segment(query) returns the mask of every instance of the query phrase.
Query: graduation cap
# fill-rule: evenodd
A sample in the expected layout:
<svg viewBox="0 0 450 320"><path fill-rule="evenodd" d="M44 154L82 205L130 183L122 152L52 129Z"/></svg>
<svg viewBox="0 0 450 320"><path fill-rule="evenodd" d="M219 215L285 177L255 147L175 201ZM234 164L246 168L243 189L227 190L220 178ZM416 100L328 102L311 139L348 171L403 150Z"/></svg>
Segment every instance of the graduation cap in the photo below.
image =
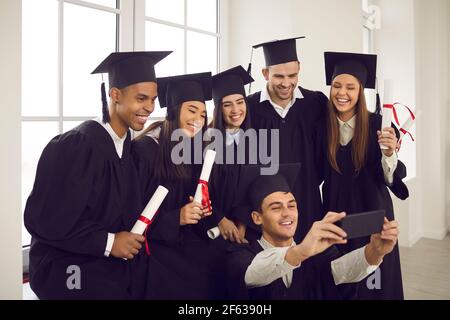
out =
<svg viewBox="0 0 450 320"><path fill-rule="evenodd" d="M266 64L266 67L294 61L298 61L297 51L296 46L296 40L306 38L303 36L280 40L276 40L259 44L253 46L254 50L260 47L263 47Z"/></svg>
<svg viewBox="0 0 450 320"><path fill-rule="evenodd" d="M156 82L156 78L155 74L154 65L169 55L173 51L143 51L141 52L118 52L112 53L105 59L99 65L91 74L104 73L108 73L109 77L109 88L115 87L120 89L136 83L145 82ZM109 121L109 116L106 98L106 92L104 82L101 86L103 110L103 120L105 123Z"/></svg>
<svg viewBox="0 0 450 320"><path fill-rule="evenodd" d="M236 94L240 94L245 97L246 95L244 86L248 84L253 82L254 80L247 72L242 66L238 66L217 74L212 77L212 93L214 101L216 107L219 107L222 99L229 95Z"/></svg>
<svg viewBox="0 0 450 320"><path fill-rule="evenodd" d="M260 170L264 167L260 165L250 165L242 167L241 178L239 181L238 194L241 198L239 200L240 204L246 203L250 203L252 210L258 210L261 206L264 199L273 192L291 192L294 186L300 171L301 163L292 163L290 164L279 164L279 170L277 174L273 175L262 175Z"/></svg>
<svg viewBox="0 0 450 320"><path fill-rule="evenodd" d="M157 79L158 87L158 95L161 108L171 108L179 105L187 101L199 101L204 103L207 101L212 99L212 76L211 72L206 72L204 73L199 73L168 77L160 78Z"/></svg>
<svg viewBox="0 0 450 320"><path fill-rule="evenodd" d="M326 84L330 85L335 77L341 74L349 74L355 77L360 81L364 88L375 89L376 79L377 55L369 54L346 53L342 52L324 52L326 75Z"/></svg>

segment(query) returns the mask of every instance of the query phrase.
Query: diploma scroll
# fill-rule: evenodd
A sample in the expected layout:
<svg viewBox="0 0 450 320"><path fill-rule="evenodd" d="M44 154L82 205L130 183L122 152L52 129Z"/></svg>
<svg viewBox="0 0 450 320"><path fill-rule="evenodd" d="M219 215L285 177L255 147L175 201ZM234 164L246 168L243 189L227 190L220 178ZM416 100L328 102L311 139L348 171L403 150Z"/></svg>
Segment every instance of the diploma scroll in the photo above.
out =
<svg viewBox="0 0 450 320"><path fill-rule="evenodd" d="M146 229L151 222L154 216L158 210L161 204L167 195L169 191L164 187L160 185L155 192L142 212L140 216L133 227L131 233L139 234L143 235Z"/></svg>
<svg viewBox="0 0 450 320"><path fill-rule="evenodd" d="M393 111L394 106L393 105L393 83L392 79L386 79L384 82L384 89L383 104L382 121L382 125L380 129L381 132L383 132L384 128L391 127ZM383 150L389 149L387 147L381 144L380 143L380 148Z"/></svg>
<svg viewBox="0 0 450 320"><path fill-rule="evenodd" d="M205 156L203 165L200 177L194 197L194 201L195 201L205 207L211 209L209 201L209 196L208 183L209 179L215 159L216 153L214 150L207 150Z"/></svg>

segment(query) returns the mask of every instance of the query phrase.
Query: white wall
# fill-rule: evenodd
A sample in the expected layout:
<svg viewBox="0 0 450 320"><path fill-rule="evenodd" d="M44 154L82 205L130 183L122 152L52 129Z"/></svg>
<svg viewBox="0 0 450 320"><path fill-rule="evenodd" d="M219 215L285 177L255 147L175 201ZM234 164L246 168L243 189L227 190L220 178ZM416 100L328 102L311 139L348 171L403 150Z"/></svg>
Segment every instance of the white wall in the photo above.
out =
<svg viewBox="0 0 450 320"><path fill-rule="evenodd" d="M379 55L378 75L380 79L389 78L394 80L394 98L422 112L412 133L416 136L416 143L406 140L398 156L407 164L409 178L407 184L410 190L410 198L403 202L394 198L397 219L401 226L400 245L412 246L422 236L439 239L444 237L448 228L450 201L448 186L450 182L448 158L449 134L445 125L446 119L450 120L449 110L449 28L450 8L447 0L416 1L406 0L378 0L373 3L379 5L382 13L382 21L381 30L375 32L375 50Z"/></svg>
<svg viewBox="0 0 450 320"><path fill-rule="evenodd" d="M22 264L21 241L21 203L20 174L21 166L20 157L21 136L20 113L21 107L20 103L21 89L21 1L13 0L1 0L0 5L0 37L1 41L0 60L0 87L2 91L0 126L0 136L4 138L0 139L0 149L2 153L0 160L0 248L1 255L0 274L0 299L22 299Z"/></svg>
<svg viewBox="0 0 450 320"><path fill-rule="evenodd" d="M383 100L384 79L392 79L394 86L394 99L409 106L414 109L416 105L416 36L415 32L416 24L414 2L410 0L380 0L372 2L381 8L381 30L374 30L374 51L378 56L378 68L377 73L381 96ZM418 185L416 179L416 143L413 143L406 137L398 157L407 165L408 175L407 184L410 190L410 199L402 201L392 196L394 204L396 217L401 227L399 242L402 246L411 246L422 236L421 223L421 211L418 207L422 195L418 191ZM400 112L402 123L409 114ZM416 135L415 128L411 132Z"/></svg>
<svg viewBox="0 0 450 320"><path fill-rule="evenodd" d="M306 39L297 41L298 54L302 64L302 68L300 76L300 84L306 88L328 92L325 82L323 52L329 50L344 50L357 52L362 50L362 6L360 0L313 0L222 0L228 2L228 27L226 31L228 44L227 57L228 65L223 65L222 70L226 68L241 64L246 68L249 62L252 45L267 41L305 35ZM264 84L264 80L261 74L261 70L264 66L264 61L262 49L254 50L253 59L253 76L256 81L253 85L252 92L258 91Z"/></svg>
<svg viewBox="0 0 450 320"><path fill-rule="evenodd" d="M416 34L416 85L417 107L423 110L422 116L417 125L417 174L420 188L416 191L422 195L422 204L420 208L422 214L421 221L423 228L423 236L432 238L439 239L444 237L447 230L446 213L446 179L446 145L448 132L446 123L448 104L448 61L450 57L448 50L448 26L446 20L448 20L447 0L435 0L425 1L415 0Z"/></svg>
<svg viewBox="0 0 450 320"><path fill-rule="evenodd" d="M446 85L447 99L446 107L447 113L447 119L446 123L450 123L450 64L448 61L450 58L450 3L447 1L447 17L446 21L447 23L446 27L447 33L447 77ZM450 159L450 134L447 132L447 141L446 146L447 144L446 150L447 148L446 157L447 161L446 176L446 199L447 225L447 229L450 233L450 161L447 160Z"/></svg>

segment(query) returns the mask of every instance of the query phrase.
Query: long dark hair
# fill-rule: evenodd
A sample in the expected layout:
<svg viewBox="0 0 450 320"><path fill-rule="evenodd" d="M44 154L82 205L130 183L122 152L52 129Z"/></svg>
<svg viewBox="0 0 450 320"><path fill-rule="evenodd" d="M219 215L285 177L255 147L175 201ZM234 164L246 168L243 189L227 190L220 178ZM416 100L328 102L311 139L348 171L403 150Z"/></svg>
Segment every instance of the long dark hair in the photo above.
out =
<svg viewBox="0 0 450 320"><path fill-rule="evenodd" d="M364 88L361 83L358 101L355 107L356 122L355 126L354 135L352 141L352 161L356 172L360 171L364 165L366 156L369 136L369 112L367 108L364 92ZM333 169L340 173L341 172L336 159L337 154L340 144L340 138L338 116L338 112L331 99L329 99L328 106L327 127L328 149L328 160ZM330 98L331 96L331 90L330 92Z"/></svg>
<svg viewBox="0 0 450 320"><path fill-rule="evenodd" d="M180 142L175 141L171 141L172 134L175 130L180 129L180 116L182 107L182 103L176 106L167 108L167 114L164 121L158 121L152 124L143 132L142 136L158 128L161 128L159 139L159 151L156 157L154 171L154 175L159 181L166 180L182 180L191 178L190 168L188 164L175 165L172 161L171 156L171 152L174 146ZM203 135L207 128L207 115L204 124L200 133ZM191 145L193 145L193 137L192 141ZM192 146L192 152L194 149Z"/></svg>

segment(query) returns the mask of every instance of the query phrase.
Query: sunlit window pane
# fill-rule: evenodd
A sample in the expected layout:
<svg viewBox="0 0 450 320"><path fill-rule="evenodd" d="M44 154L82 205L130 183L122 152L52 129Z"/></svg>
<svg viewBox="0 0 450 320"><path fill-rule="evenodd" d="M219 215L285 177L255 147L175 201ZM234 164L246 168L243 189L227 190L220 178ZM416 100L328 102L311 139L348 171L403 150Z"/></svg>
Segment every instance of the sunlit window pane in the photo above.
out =
<svg viewBox="0 0 450 320"><path fill-rule="evenodd" d="M210 71L214 74L217 70L217 39L216 37L194 32L189 31L187 35L187 62L188 60L187 69L188 73L202 72L206 71Z"/></svg>
<svg viewBox="0 0 450 320"><path fill-rule="evenodd" d="M187 25L190 27L196 28L211 32L217 32L217 10L216 6L217 4L216 0L187 0Z"/></svg>
<svg viewBox="0 0 450 320"><path fill-rule="evenodd" d="M184 0L146 0L146 16L168 21L180 24L184 24Z"/></svg>
<svg viewBox="0 0 450 320"><path fill-rule="evenodd" d="M184 33L183 29L168 26L156 23L148 22L146 24L146 50L153 51L164 51L168 50L175 51L155 66L155 70L158 77L180 74L184 73Z"/></svg>
<svg viewBox="0 0 450 320"><path fill-rule="evenodd" d="M22 116L57 116L57 93L58 61L57 57L58 49L58 1L54 0L46 0L42 1L30 0L23 0L22 5L22 75Z"/></svg>
<svg viewBox="0 0 450 320"><path fill-rule="evenodd" d="M101 107L101 94L100 90L101 76L90 74L95 68L106 56L115 51L116 41L116 14L83 7L66 3L64 9L64 116L97 116Z"/></svg>
<svg viewBox="0 0 450 320"><path fill-rule="evenodd" d="M37 165L42 152L45 147L52 138L58 134L58 122L22 122L22 213L25 208L26 201L32 189L34 183ZM30 244L30 236L23 226L22 239L22 244L25 245Z"/></svg>

